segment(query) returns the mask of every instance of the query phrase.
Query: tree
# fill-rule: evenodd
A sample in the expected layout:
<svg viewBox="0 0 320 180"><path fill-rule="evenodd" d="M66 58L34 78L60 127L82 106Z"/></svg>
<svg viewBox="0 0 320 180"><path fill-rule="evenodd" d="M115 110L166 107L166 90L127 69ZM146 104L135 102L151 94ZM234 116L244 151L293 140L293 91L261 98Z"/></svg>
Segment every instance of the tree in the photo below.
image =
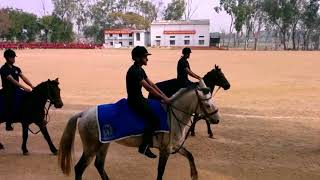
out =
<svg viewBox="0 0 320 180"><path fill-rule="evenodd" d="M9 32L11 25L11 23L8 11L7 9L0 9L0 38L6 37L4 36Z"/></svg>
<svg viewBox="0 0 320 180"><path fill-rule="evenodd" d="M62 19L55 15L49 15L51 16L46 16L42 17L39 21L39 23L43 29L45 33L44 37L41 37L47 41L52 42L72 42L74 37L74 35L73 30L72 32L73 27L72 23Z"/></svg>
<svg viewBox="0 0 320 180"><path fill-rule="evenodd" d="M226 11L226 13L230 15L231 19L231 22L229 28L229 36L227 45L229 48L230 42L232 31L234 27L234 17L235 17L234 13L236 6L236 0L220 0L220 5L216 7L214 7L214 10L218 13L222 11L222 10Z"/></svg>
<svg viewBox="0 0 320 180"><path fill-rule="evenodd" d="M283 48L287 50L286 39L287 41L286 36L287 38L288 31L291 25L294 20L296 11L295 5L295 1L293 0L265 0L263 4L263 9L267 14L268 20L273 24L279 29L280 33L281 42L283 43Z"/></svg>
<svg viewBox="0 0 320 180"><path fill-rule="evenodd" d="M172 2L168 4L167 8L165 10L164 15L164 19L167 20L181 20L185 11L186 6L185 5L185 1L183 0L172 0Z"/></svg>
<svg viewBox="0 0 320 180"><path fill-rule="evenodd" d="M196 12L199 6L197 4L194 8L193 4L193 0L186 0L185 5L186 9L185 7L185 11L184 16L185 16L185 20L190 20L195 12Z"/></svg>
<svg viewBox="0 0 320 180"><path fill-rule="evenodd" d="M74 18L75 14L75 13L77 6L76 0L52 0L54 7L53 13L61 19L63 20L66 19L69 21L70 21Z"/></svg>
<svg viewBox="0 0 320 180"><path fill-rule="evenodd" d="M309 48L309 40L313 30L318 29L319 29L320 23L316 23L319 22L319 13L318 15L319 7L319 0L310 0L308 4L307 2L305 5L305 10L302 14L302 19L301 17L303 29L304 50Z"/></svg>
<svg viewBox="0 0 320 180"><path fill-rule="evenodd" d="M6 38L10 40L14 40L15 38L19 41L21 41L30 42L35 40L36 36L39 32L39 28L36 15L29 13L23 12L22 10L12 9L6 9L7 14L8 12L10 23L11 21L11 25L8 32L5 36Z"/></svg>

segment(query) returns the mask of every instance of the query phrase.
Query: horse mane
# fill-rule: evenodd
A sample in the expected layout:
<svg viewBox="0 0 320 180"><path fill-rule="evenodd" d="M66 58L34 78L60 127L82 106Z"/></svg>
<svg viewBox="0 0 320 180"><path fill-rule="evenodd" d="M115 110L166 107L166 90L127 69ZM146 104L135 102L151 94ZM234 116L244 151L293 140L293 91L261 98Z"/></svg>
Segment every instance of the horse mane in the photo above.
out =
<svg viewBox="0 0 320 180"><path fill-rule="evenodd" d="M43 87L47 82L48 81L43 81L45 82L42 82L35 87L32 92L37 92L41 91L41 90Z"/></svg>
<svg viewBox="0 0 320 180"><path fill-rule="evenodd" d="M216 68L212 69L211 71L207 72L205 76L204 75L203 80L207 87L210 89L211 93L213 92L215 86L214 85L214 81L213 83L214 79L214 74L216 70L214 69Z"/></svg>
<svg viewBox="0 0 320 180"><path fill-rule="evenodd" d="M176 101L176 100L186 93L191 91L192 90L196 89L196 86L190 86L186 88L183 88L179 89L176 93L172 95L170 99L171 101L172 102Z"/></svg>

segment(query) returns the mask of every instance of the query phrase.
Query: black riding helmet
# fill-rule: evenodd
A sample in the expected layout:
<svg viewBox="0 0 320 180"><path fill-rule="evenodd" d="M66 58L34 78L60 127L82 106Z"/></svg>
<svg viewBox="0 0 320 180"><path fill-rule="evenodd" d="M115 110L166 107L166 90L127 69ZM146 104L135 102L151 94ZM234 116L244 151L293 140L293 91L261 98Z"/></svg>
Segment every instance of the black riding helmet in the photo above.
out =
<svg viewBox="0 0 320 180"><path fill-rule="evenodd" d="M152 54L148 53L147 49L143 46L135 46L137 47L133 48L132 53L131 51L132 59L135 61L137 57L139 58L150 55Z"/></svg>
<svg viewBox="0 0 320 180"><path fill-rule="evenodd" d="M17 57L15 52L11 49L6 49L4 52L4 57L5 59L15 57Z"/></svg>
<svg viewBox="0 0 320 180"><path fill-rule="evenodd" d="M192 53L190 48L189 47L185 47L184 49L183 47L182 54L184 55Z"/></svg>

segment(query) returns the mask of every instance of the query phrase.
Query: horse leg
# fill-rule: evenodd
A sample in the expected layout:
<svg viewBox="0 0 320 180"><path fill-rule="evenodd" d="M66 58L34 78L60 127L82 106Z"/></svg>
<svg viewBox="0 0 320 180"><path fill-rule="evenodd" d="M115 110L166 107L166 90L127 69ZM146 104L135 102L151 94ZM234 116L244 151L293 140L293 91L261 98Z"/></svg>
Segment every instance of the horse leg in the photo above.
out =
<svg viewBox="0 0 320 180"><path fill-rule="evenodd" d="M170 154L168 152L166 149L160 149L160 155L158 165L158 169L157 180L162 180L163 175L165 170L166 164Z"/></svg>
<svg viewBox="0 0 320 180"><path fill-rule="evenodd" d="M98 171L100 175L102 180L109 180L109 179L106 172L105 172L104 168L105 160L107 153L109 145L110 144L103 144L101 148L99 150L96 155L95 163L94 163L96 168Z"/></svg>
<svg viewBox="0 0 320 180"><path fill-rule="evenodd" d="M82 179L82 175L84 171L88 166L90 164L94 157L97 153L100 148L101 148L101 144L97 145L98 144L91 144L91 147L85 146L87 145L86 142L81 141L83 142L83 152L81 157L77 164L75 165L74 169L76 177L75 179L77 180L81 180Z"/></svg>
<svg viewBox="0 0 320 180"><path fill-rule="evenodd" d="M192 123L190 128L191 136L195 136L195 127L196 123Z"/></svg>
<svg viewBox="0 0 320 180"><path fill-rule="evenodd" d="M209 138L213 138L213 133L211 129L210 124L208 121L205 121L207 126L207 130L209 137Z"/></svg>
<svg viewBox="0 0 320 180"><path fill-rule="evenodd" d="M22 147L23 155L28 155L29 153L28 148L27 150L27 146L26 143L27 145L28 134L28 130L29 124L26 123L22 123L23 139Z"/></svg>
<svg viewBox="0 0 320 180"><path fill-rule="evenodd" d="M186 148L182 147L181 148L178 153L182 155L188 159L189 160L191 175L192 180L197 180L198 178L198 174L195 164L193 156Z"/></svg>
<svg viewBox="0 0 320 180"><path fill-rule="evenodd" d="M2 143L0 143L0 150L3 149L4 149L4 147Z"/></svg>
<svg viewBox="0 0 320 180"><path fill-rule="evenodd" d="M199 121L200 120L199 117L200 116L196 114L194 117L194 123L192 123L190 128L191 136L195 136L195 126L198 120Z"/></svg>
<svg viewBox="0 0 320 180"><path fill-rule="evenodd" d="M42 133L44 137L48 144L51 151L54 155L57 155L58 151L52 142L52 141L49 134L46 126L44 126L37 124L40 129L40 130Z"/></svg>

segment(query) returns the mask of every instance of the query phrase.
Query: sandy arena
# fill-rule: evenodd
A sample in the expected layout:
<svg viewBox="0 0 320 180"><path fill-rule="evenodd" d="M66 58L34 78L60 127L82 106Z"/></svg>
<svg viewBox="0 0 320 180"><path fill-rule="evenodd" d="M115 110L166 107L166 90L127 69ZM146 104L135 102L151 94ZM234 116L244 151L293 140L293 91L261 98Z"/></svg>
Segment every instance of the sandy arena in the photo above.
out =
<svg viewBox="0 0 320 180"><path fill-rule="evenodd" d="M271 52L194 50L189 61L193 71L202 76L217 64L221 67L231 85L231 89L227 91L220 90L215 99L222 116L222 122L214 127L214 133L215 139L208 139L204 120L196 125L197 136L188 139L185 147L193 153L198 170L200 180L296 180L300 179L311 180L320 180L320 75L319 71L320 63L320 52ZM70 116L75 113L97 104L114 102L126 96L125 83L125 75L128 68L131 64L129 49L121 50L17 50L16 64L22 69L24 73L35 85L50 78L60 77L61 94L65 105L61 110L53 110L50 114L49 132L54 143L58 147L61 135ZM41 134L35 135L29 134L28 148L30 152L30 156L23 156L20 148L22 139L21 124L14 124L14 132L6 132L2 123L0 134L0 140L6 148L0 151L0 180L69 180L74 179L74 173L69 177L64 176L59 169L56 156L51 155L47 144ZM125 147L117 144L112 144L107 155L105 168L111 180L151 180L156 178L157 168L157 160L150 160L137 153L137 149ZM149 49L152 54L149 59L148 65L145 69L150 79L156 82L176 77L176 65L181 50ZM189 164L187 160L179 155L172 155L169 159L164 176L165 180L190 180ZM92 180L101 179L92 162L84 175L84 180ZM81 142L77 131L75 150L75 164L82 153ZM32 130L37 130L37 126L31 125Z"/></svg>

